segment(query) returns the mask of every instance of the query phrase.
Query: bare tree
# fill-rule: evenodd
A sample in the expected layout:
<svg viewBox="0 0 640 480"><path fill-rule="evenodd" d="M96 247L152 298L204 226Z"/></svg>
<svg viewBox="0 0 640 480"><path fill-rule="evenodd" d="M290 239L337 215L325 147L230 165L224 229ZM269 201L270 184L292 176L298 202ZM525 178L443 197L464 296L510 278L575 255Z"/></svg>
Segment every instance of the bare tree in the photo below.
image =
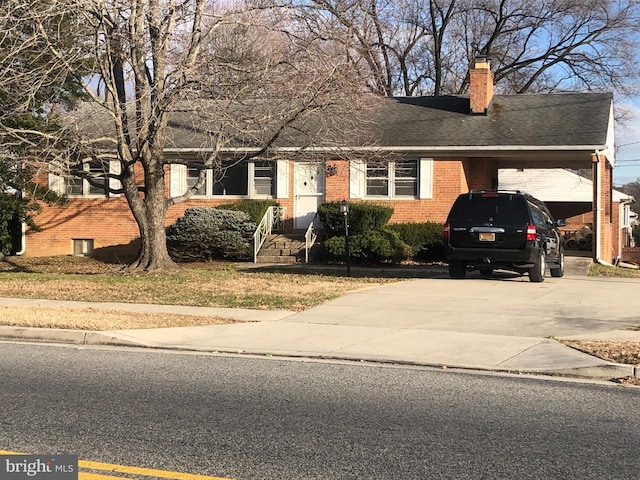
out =
<svg viewBox="0 0 640 480"><path fill-rule="evenodd" d="M625 91L638 77L636 54L638 43L636 32L640 9L638 2L631 0L542 0L535 2L524 0L402 0L393 2L386 0L306 0L306 8L323 10L327 18L321 23L309 27L324 33L343 45L350 60L358 68L368 70L369 84L373 92L385 95L435 95L466 92L468 86L467 67L476 54L491 56L496 82L500 90L513 93L614 89Z"/></svg>
<svg viewBox="0 0 640 480"><path fill-rule="evenodd" d="M52 59L56 69L81 83L89 100L79 111L66 115L67 125L74 127L64 132L75 139L60 151L54 166L62 171L67 168L91 182L95 181L92 170L82 167L83 163L109 160L118 162L119 169L97 174L110 177L109 187L112 192L124 194L139 228L141 247L137 261L129 267L131 271L156 271L175 267L167 252L165 236L165 216L168 208L191 197L203 185L205 170L219 164L233 151L232 161L244 161L257 156L270 156L279 142L310 148L321 138L339 140L338 132L350 131L345 122L354 121L361 104L357 100L364 91L342 57L333 54L321 39L310 34L290 15L291 10L266 2L211 2L203 0L56 0L47 3L51 9L34 11L29 0L14 0L7 8L33 26L34 37ZM198 182L183 195L171 199L165 195L165 165L183 159L167 158L163 152L178 140L170 136L169 122L179 124L201 151L198 159L201 171ZM62 48L61 41L46 28L48 20L61 12L76 23L74 49Z"/></svg>

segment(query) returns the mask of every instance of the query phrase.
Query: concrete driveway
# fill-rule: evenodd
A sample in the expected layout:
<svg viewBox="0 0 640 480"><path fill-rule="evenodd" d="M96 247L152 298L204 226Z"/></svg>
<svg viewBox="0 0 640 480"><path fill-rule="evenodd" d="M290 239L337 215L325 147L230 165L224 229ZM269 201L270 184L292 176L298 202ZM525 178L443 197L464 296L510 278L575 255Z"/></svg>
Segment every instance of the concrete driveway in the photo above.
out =
<svg viewBox="0 0 640 480"><path fill-rule="evenodd" d="M287 318L287 322L301 322L317 324L337 324L345 326L392 327L402 329L421 329L434 331L514 336L549 337L567 337L589 335L640 326L639 298L640 292L640 280L575 276L560 278L547 277L543 283L530 283L527 276L499 273L496 277L484 278L477 274L471 274L464 280L453 280L444 275L440 278L411 280L356 292Z"/></svg>

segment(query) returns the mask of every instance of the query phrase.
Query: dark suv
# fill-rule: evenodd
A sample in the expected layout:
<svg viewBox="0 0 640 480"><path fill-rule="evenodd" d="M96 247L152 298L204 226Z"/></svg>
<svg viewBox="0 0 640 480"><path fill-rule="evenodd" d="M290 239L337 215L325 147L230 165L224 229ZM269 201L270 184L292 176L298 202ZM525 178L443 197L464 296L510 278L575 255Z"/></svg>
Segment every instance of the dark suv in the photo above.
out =
<svg viewBox="0 0 640 480"><path fill-rule="evenodd" d="M562 277L564 273L564 256L563 239L556 227L565 225L564 220L554 221L545 204L531 196L519 191L487 190L489 191L471 191L458 197L452 207L444 227L443 238L446 257L449 263L449 273L452 278L464 278L467 270L478 269L482 275L491 275L494 269L505 269L521 273L528 273L531 282L542 282L548 266L552 277Z"/></svg>

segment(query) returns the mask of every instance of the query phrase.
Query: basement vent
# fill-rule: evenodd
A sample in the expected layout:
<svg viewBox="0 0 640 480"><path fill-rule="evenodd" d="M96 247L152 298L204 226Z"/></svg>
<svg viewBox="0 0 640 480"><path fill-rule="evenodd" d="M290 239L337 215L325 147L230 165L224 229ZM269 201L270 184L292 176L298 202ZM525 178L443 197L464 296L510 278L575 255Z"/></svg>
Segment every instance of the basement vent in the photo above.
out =
<svg viewBox="0 0 640 480"><path fill-rule="evenodd" d="M92 256L94 251L94 239L72 239L72 250L74 256Z"/></svg>

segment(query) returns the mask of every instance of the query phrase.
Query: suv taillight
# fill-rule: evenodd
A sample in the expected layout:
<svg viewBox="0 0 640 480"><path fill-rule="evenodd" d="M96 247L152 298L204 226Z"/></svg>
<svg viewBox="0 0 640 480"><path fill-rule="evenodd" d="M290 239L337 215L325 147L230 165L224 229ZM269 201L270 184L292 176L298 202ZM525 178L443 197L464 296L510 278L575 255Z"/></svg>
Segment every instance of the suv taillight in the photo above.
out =
<svg viewBox="0 0 640 480"><path fill-rule="evenodd" d="M443 229L443 237L446 238L450 238L450 224L444 224Z"/></svg>
<svg viewBox="0 0 640 480"><path fill-rule="evenodd" d="M526 240L529 241L535 241L537 238L535 225L527 225L526 236Z"/></svg>

